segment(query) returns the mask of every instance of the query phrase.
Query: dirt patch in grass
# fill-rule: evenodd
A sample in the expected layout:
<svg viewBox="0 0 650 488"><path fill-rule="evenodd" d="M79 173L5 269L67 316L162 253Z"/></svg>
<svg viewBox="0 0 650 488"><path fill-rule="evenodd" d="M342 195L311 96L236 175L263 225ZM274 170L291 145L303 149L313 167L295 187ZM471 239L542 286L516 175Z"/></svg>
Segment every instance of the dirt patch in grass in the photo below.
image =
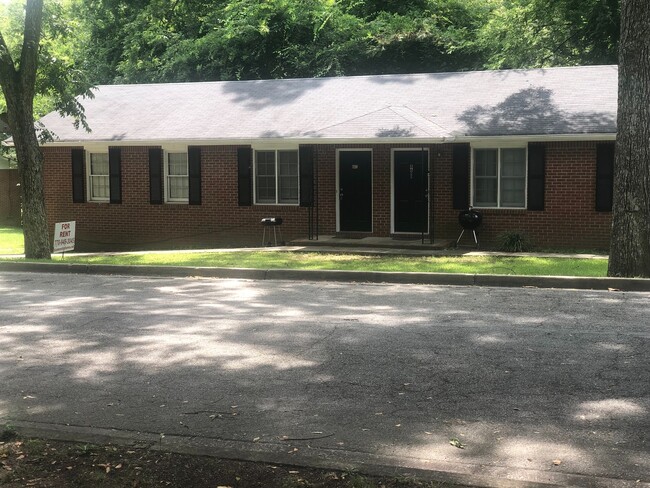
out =
<svg viewBox="0 0 650 488"><path fill-rule="evenodd" d="M0 486L8 488L39 487L57 488L70 487L121 488L167 487L218 488L258 487L273 488L431 488L452 488L452 485L412 479L395 479L370 477L355 473L226 460L208 457L184 455L116 445L95 445L36 439L23 439L6 437L0 443Z"/></svg>

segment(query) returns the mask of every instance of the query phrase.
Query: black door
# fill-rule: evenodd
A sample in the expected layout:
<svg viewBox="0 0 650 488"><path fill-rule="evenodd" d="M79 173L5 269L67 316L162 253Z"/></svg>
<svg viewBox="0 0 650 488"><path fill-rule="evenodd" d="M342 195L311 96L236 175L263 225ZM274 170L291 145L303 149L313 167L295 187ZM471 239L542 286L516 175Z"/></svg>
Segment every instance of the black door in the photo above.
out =
<svg viewBox="0 0 650 488"><path fill-rule="evenodd" d="M428 231L428 210L427 206L428 174L428 151L411 150L407 151L394 151L394 232L411 232L416 233Z"/></svg>
<svg viewBox="0 0 650 488"><path fill-rule="evenodd" d="M370 232L372 228L372 178L371 151L339 151L339 203L340 231Z"/></svg>

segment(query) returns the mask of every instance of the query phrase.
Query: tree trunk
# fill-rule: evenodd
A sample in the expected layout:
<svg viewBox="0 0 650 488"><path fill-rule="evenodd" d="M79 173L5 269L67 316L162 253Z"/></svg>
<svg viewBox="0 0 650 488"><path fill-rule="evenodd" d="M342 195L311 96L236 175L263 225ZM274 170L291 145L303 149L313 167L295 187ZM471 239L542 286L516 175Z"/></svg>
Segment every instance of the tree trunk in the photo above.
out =
<svg viewBox="0 0 650 488"><path fill-rule="evenodd" d="M614 181L613 219L608 276L650 277L650 2L646 0L621 0L621 35L619 59L618 131L617 136Z"/></svg>
<svg viewBox="0 0 650 488"><path fill-rule="evenodd" d="M39 259L37 258L50 259L50 247L44 198L43 179L43 159L34 128L32 102L24 99L19 86L12 96L6 96L9 119L9 125L11 129L17 157L22 200L22 215L25 251L25 257Z"/></svg>
<svg viewBox="0 0 650 488"><path fill-rule="evenodd" d="M44 200L43 179L43 159L35 131L33 115L33 104L38 63L38 56L42 22L43 0L27 0L24 33L19 66L12 58L4 38L0 32L0 82L7 106L8 121L16 151L21 187L25 252L26 258L50 258L50 249Z"/></svg>

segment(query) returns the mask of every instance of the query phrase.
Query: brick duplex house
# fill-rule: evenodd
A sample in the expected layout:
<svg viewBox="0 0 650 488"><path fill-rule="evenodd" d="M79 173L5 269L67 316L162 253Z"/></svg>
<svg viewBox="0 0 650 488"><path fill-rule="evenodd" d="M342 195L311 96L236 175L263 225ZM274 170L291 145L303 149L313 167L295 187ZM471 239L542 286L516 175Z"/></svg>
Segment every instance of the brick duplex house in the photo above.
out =
<svg viewBox="0 0 650 488"><path fill-rule="evenodd" d="M260 245L261 217L282 216L285 240L313 235L316 228L321 235L401 237L424 234L438 238L455 238L459 232L457 213L471 205L484 213L480 239L488 245L501 231L525 231L537 246L608 248L611 223L612 177L617 104L617 66L596 66L545 69L304 79L99 86L94 99L82 101L92 131L76 130L70 120L52 112L41 120L54 139L43 145L46 204L50 226L59 221L77 220L78 249L115 249L189 246Z"/></svg>

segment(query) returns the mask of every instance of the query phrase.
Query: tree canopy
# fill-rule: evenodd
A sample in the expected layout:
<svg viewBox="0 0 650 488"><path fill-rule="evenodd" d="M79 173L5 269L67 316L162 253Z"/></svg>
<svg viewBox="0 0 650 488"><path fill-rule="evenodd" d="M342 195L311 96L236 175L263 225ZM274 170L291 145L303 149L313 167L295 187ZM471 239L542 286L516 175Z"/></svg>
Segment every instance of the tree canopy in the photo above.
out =
<svg viewBox="0 0 650 488"><path fill-rule="evenodd" d="M615 63L618 39L619 0L264 0L77 0L76 11L85 24L86 47L80 58L95 83L255 79L416 72L432 72L495 68L520 68L565 65Z"/></svg>

